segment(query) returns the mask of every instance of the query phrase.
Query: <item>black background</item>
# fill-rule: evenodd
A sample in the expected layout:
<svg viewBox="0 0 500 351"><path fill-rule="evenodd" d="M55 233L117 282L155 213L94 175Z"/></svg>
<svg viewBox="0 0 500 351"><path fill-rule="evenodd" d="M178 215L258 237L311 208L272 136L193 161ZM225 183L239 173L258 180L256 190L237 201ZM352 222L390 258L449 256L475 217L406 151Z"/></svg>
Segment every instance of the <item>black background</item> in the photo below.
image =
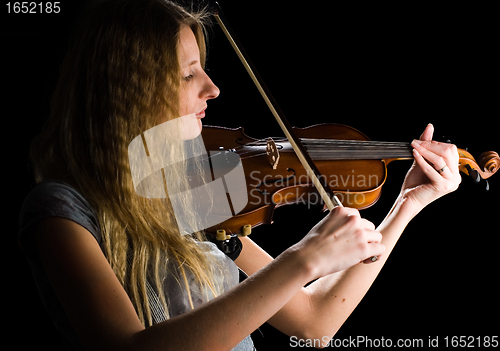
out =
<svg viewBox="0 0 500 351"><path fill-rule="evenodd" d="M434 123L436 140L450 140L478 157L482 151L499 150L498 131L498 21L494 21L493 8L471 5L363 4L326 5L318 0L293 4L289 1L257 2L221 1L223 10L258 70L292 125L299 127L328 122L353 126L374 140L407 141L417 138L429 122ZM363 336L396 340L400 338L423 339L426 346L429 337L441 336L440 347L446 335L485 336L498 334L498 204L500 182L496 176L490 179L490 192L484 191L484 183L477 185L465 176L459 190L430 205L410 223L382 272L364 299L337 334L336 338ZM2 95L3 153L4 222L6 226L2 258L5 275L3 287L4 315L8 328L4 343L23 349L48 347L56 351L60 346L56 331L44 311L25 261L16 243L17 217L21 203L33 184L28 164L27 152L30 141L39 131L48 113L48 102L56 81L68 30L83 1L62 1L60 14L7 14L7 6L2 7L2 67L4 91ZM220 98L210 102L204 123L229 127L243 127L248 135L257 138L283 135L218 26L214 26L209 43L208 72L221 91ZM288 206L276 210L273 225L255 228L251 237L274 256L298 240L324 215L306 206ZM362 212L362 216L379 224L396 198L410 161L390 163L382 197L376 205ZM259 350L288 348L289 338L264 325L254 339Z"/></svg>

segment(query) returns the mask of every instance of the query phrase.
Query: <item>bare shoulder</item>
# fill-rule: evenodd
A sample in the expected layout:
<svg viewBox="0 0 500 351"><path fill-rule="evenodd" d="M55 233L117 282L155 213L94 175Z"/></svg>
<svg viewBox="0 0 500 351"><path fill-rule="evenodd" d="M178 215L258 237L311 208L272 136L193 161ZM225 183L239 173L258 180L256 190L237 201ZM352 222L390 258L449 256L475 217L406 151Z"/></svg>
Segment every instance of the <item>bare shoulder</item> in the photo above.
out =
<svg viewBox="0 0 500 351"><path fill-rule="evenodd" d="M53 217L42 220L38 225L35 232L40 257L44 269L57 296L79 337L86 346L92 349L105 349L108 345L115 347L139 330L143 329L129 298L110 266L93 235L86 229L73 221L66 219Z"/></svg>
<svg viewBox="0 0 500 351"><path fill-rule="evenodd" d="M41 220L35 229L36 241L39 253L45 268L51 268L51 265L58 264L60 270L83 268L83 265L72 266L80 261L82 263L92 263L90 258L97 259L101 256L105 259L103 254L97 242L91 233L86 229L80 225L68 219L56 217L52 217ZM65 263L71 264L71 266L61 265ZM88 259L90 262L83 262ZM87 271L83 269L82 272Z"/></svg>

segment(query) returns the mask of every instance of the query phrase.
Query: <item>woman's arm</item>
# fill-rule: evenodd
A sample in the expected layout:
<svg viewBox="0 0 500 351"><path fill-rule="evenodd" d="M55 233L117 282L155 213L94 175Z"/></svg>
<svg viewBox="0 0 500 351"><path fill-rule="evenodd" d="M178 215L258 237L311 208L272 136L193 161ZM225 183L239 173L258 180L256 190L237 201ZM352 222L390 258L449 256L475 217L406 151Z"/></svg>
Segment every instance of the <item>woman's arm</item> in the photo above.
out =
<svg viewBox="0 0 500 351"><path fill-rule="evenodd" d="M297 319L295 315L296 308L287 305L268 322L288 335L303 336L308 339L317 339L327 342L331 339L360 302L380 272L382 268L404 229L412 216L404 211L404 199L399 197L390 213L377 229L382 235L382 243L385 247L386 251L378 257L376 262L369 264L360 263L346 270L329 275L317 280L303 289L301 300L300 298L290 300L300 305L305 306L303 315Z"/></svg>
<svg viewBox="0 0 500 351"><path fill-rule="evenodd" d="M275 315L268 322L288 335L329 341L352 312L364 296L379 273L407 224L417 214L429 203L457 188L461 180L458 169L458 154L454 145L431 142L434 127L430 124L421 136L421 143L413 143L415 150L415 162L405 178L401 193L388 215L377 229L382 235L382 243L387 250L374 264L357 264L346 270L328 275L303 288ZM236 262L244 270L248 270L250 274L258 269L259 265L265 265L273 259L264 253L256 244L246 238L243 239L244 249ZM445 166L447 166L444 171L437 172ZM331 252L331 257L335 258L335 253ZM427 160L436 166L431 166Z"/></svg>
<svg viewBox="0 0 500 351"><path fill-rule="evenodd" d="M327 216L318 227L304 238L301 246L292 247L244 282L217 298L189 312L145 329L140 322L128 296L116 277L93 236L84 228L69 220L58 218L45 219L39 225L36 232L39 253L46 273L58 297L80 339L88 349L97 350L226 350L233 347L282 308L307 282L333 272L345 269L366 258L383 253L384 249L380 243L380 234L372 230L367 222L343 209L338 209ZM331 251L340 253L334 260L329 256Z"/></svg>
<svg viewBox="0 0 500 351"><path fill-rule="evenodd" d="M327 342L335 334L362 299L379 273L393 248L410 219L412 215L401 213L403 199L400 196L386 218L377 229L382 235L382 243L385 247L385 252L379 256L376 262L369 264L360 263L346 270L330 274L317 280L305 288L301 288L280 311L267 321L273 326L288 335L306 339L318 339ZM236 263L249 274L256 272L260 266L271 262L272 258L248 238L242 238L243 250ZM354 214L358 211L351 209Z"/></svg>

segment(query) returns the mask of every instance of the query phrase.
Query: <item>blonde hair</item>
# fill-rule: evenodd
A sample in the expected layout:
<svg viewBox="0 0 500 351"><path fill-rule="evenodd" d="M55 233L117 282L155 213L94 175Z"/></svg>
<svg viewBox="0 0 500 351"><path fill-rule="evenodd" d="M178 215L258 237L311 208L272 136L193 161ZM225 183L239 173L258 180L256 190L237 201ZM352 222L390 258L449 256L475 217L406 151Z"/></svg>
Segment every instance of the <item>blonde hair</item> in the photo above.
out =
<svg viewBox="0 0 500 351"><path fill-rule="evenodd" d="M177 50L181 26L187 25L193 30L199 46L203 66L205 59L204 24L207 12L191 13L170 2L162 0L112 0L104 2L90 10L83 18L82 24L76 32L61 69L60 78L52 99L51 114L44 130L32 143L31 155L37 182L53 179L63 181L75 187L92 204L100 223L104 252L112 268L130 297L143 324L152 326L153 320L146 285L152 284L168 317L168 308L162 281L169 260L176 260L193 308L186 271L191 272L200 286L215 296L221 293L222 287L215 278L223 268L214 263L196 242L206 240L202 232L186 236L179 232L169 199L149 199L136 195L131 177L127 146L137 136L163 121L178 117L181 75ZM189 213L191 200L186 197L184 209ZM183 153L182 147L170 152Z"/></svg>

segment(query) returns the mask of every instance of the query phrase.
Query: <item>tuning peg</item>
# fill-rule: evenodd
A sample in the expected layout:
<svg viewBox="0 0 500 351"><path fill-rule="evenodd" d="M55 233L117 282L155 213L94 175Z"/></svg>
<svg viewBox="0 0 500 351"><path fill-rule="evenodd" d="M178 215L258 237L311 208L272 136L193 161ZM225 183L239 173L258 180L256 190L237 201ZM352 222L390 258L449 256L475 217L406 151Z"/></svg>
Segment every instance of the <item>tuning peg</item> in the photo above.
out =
<svg viewBox="0 0 500 351"><path fill-rule="evenodd" d="M447 136L443 135L441 140L443 140L443 142L447 143L451 143L451 141Z"/></svg>
<svg viewBox="0 0 500 351"><path fill-rule="evenodd" d="M475 183L479 183L481 180L482 179L480 175L476 170L472 169L472 167L471 166L467 164L466 167L466 168L468 171L469 176L473 179Z"/></svg>
<svg viewBox="0 0 500 351"><path fill-rule="evenodd" d="M247 236L251 234L252 230L251 225L247 224L248 225L244 225L242 228L240 236Z"/></svg>
<svg viewBox="0 0 500 351"><path fill-rule="evenodd" d="M483 179L480 174L469 165L467 163L466 168L468 170L469 176L473 179L474 183L478 184L479 183L482 181L486 182L485 183L485 190L488 191L489 191L489 183L487 179Z"/></svg>
<svg viewBox="0 0 500 351"><path fill-rule="evenodd" d="M226 239L226 231L223 229L219 229L218 231L217 229L216 236L216 240L221 241L225 241Z"/></svg>

